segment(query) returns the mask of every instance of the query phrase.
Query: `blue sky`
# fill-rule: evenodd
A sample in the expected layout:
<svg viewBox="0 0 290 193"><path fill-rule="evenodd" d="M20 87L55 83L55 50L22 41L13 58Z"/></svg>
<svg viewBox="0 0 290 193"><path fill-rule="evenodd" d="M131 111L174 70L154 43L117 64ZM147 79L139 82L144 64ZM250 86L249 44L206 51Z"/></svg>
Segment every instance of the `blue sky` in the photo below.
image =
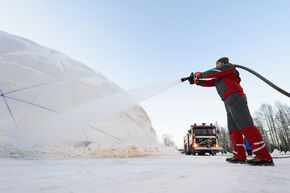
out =
<svg viewBox="0 0 290 193"><path fill-rule="evenodd" d="M244 1L209 0L203 1L187 0L145 0L118 1L104 0L61 1L53 0L8 0L0 0L0 29L9 33L25 37L43 45L50 47L86 64L105 75L125 89L129 89L146 85L180 78L196 71L204 71L214 67L216 60L223 56L228 56L231 62L247 66L259 72L286 90L290 90L289 82L290 62L290 2L286 0L272 1L268 0ZM178 145L182 145L182 138L190 124L216 121L226 127L226 117L224 107L214 88L202 88L185 84L181 84L174 88L141 104L150 116L159 138L165 133L171 134ZM244 71L240 70L243 86L248 97L249 106L253 115L262 103L268 103L273 105L277 100L289 105L289 99L280 94L253 76Z"/></svg>

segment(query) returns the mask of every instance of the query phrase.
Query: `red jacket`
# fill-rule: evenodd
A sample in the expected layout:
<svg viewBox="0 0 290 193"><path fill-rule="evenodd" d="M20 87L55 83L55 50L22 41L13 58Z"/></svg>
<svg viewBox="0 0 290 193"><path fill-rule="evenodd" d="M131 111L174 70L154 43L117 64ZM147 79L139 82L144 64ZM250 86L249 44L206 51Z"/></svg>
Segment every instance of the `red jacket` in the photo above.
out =
<svg viewBox="0 0 290 193"><path fill-rule="evenodd" d="M211 78L208 80L199 80L197 83L198 85L208 87L216 86L217 91L220 96L223 100L228 96L233 93L237 93L241 95L245 95L243 91L243 88L239 85L240 81L239 72L236 70L234 65L230 63L229 63L222 66L200 73L199 77L203 79L206 79Z"/></svg>

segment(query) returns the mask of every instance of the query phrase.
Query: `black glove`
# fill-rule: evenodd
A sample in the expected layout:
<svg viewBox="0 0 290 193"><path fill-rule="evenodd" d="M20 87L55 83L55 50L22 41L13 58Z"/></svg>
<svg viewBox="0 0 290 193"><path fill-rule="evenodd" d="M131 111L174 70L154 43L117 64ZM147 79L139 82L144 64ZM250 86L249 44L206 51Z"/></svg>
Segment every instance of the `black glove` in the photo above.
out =
<svg viewBox="0 0 290 193"><path fill-rule="evenodd" d="M199 76L200 72L192 73L194 72L192 72L189 77L183 78L181 78L182 83L183 82L187 80L188 80L190 84L195 84L199 85L199 79L200 77Z"/></svg>
<svg viewBox="0 0 290 193"><path fill-rule="evenodd" d="M192 84L200 85L200 80L195 78L191 79L189 79L187 80L191 83L189 84Z"/></svg>
<svg viewBox="0 0 290 193"><path fill-rule="evenodd" d="M194 84L195 73L194 75L193 71L188 78L188 80L190 84Z"/></svg>

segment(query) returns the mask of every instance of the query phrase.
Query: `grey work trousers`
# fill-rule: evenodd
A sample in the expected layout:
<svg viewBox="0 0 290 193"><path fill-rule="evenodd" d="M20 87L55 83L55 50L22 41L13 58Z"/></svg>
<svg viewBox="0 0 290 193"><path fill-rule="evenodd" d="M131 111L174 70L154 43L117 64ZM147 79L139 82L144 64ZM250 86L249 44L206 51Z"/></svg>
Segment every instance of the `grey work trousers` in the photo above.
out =
<svg viewBox="0 0 290 193"><path fill-rule="evenodd" d="M241 130L244 128L254 125L247 103L247 99L245 95L240 95L236 93L233 93L225 98L224 102L227 114L227 118L228 126L229 131L234 130Z"/></svg>

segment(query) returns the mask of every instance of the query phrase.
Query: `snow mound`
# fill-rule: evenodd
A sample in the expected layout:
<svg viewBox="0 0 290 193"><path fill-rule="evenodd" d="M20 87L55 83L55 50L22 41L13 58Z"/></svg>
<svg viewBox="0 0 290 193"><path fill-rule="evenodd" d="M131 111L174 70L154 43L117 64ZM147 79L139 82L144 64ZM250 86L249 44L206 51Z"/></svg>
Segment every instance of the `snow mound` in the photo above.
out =
<svg viewBox="0 0 290 193"><path fill-rule="evenodd" d="M277 149L273 149L275 150L270 154L273 156L279 156L281 152Z"/></svg>
<svg viewBox="0 0 290 193"><path fill-rule="evenodd" d="M287 156L290 155L290 152L289 151L285 152L279 151L278 149L274 149L274 151L270 154L274 157L284 156L287 155Z"/></svg>
<svg viewBox="0 0 290 193"><path fill-rule="evenodd" d="M124 92L121 88L98 72L81 63L54 50L37 44L27 39L0 31L0 140L2 144L0 148L0 156L7 156L15 155L15 157L27 156L36 157L43 154L48 157L92 157L96 156L115 157L129 157L149 155L167 152L157 143L155 131L147 114L141 107L137 105L101 121L97 117L101 114L95 114L89 110L84 113L77 114L64 128L56 121L48 121L53 117L63 114L115 93ZM98 111L106 113L111 106L125 102L121 100L104 106ZM90 145L83 147L77 147L73 145L83 141L91 141Z"/></svg>

